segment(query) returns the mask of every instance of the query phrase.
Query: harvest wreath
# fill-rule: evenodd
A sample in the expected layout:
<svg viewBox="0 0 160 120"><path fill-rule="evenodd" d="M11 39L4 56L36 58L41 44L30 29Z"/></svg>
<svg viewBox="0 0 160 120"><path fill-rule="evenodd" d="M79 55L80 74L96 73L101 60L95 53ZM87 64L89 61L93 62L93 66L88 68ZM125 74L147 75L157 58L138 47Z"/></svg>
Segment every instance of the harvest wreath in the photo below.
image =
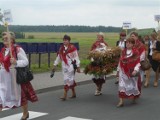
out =
<svg viewBox="0 0 160 120"><path fill-rule="evenodd" d="M94 51L90 51L87 58L91 60L91 62L85 67L84 72L86 74L92 74L96 76L101 75L106 75L112 73L117 67L119 60L119 59L121 52L121 48L117 47L112 47L114 48L109 48L104 52Z"/></svg>

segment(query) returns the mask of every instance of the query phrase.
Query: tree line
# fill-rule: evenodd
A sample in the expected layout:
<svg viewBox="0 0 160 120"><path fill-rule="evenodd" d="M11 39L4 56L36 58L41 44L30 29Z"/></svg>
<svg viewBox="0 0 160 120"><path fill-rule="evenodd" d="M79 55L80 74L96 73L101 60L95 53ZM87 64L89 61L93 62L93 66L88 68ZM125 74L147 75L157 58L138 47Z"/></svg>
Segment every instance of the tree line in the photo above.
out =
<svg viewBox="0 0 160 120"><path fill-rule="evenodd" d="M14 30L14 32L16 36L16 38L19 38L24 39L25 38L25 34L22 32L15 32ZM4 27L2 26L0 26L0 39L2 36L2 32L6 31Z"/></svg>
<svg viewBox="0 0 160 120"><path fill-rule="evenodd" d="M104 32L119 32L123 29L121 27L117 27L107 26L109 27L103 26L88 26L72 25L57 25L59 26L51 25L47 25L43 26L43 25L38 26L34 26L18 25L10 25L9 27L10 31L19 32L101 32L99 31ZM2 28L3 26L1 25L0 27Z"/></svg>

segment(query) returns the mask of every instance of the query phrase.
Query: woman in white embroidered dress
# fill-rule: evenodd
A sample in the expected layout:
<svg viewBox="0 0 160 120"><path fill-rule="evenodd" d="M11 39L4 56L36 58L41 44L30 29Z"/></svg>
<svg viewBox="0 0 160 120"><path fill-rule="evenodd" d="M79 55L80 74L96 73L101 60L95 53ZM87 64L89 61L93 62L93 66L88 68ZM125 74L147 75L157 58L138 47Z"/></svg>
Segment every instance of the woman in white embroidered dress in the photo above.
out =
<svg viewBox="0 0 160 120"><path fill-rule="evenodd" d="M22 120L27 120L25 119L29 118L28 105L28 100L30 100L32 102L34 102L38 100L38 99L30 82L25 83L20 85L16 83L16 72L15 67L24 67L28 65L28 60L26 55L24 51L21 47L17 45L15 47L15 37L14 33L10 33L4 32L2 35L3 38L2 38L4 46L1 50L0 55L0 110L1 112L3 108L13 108L17 107L22 106L23 111L23 115L21 119ZM17 55L18 60L16 60L16 53ZM9 40L10 37L10 42ZM15 50L16 48L16 52Z"/></svg>
<svg viewBox="0 0 160 120"><path fill-rule="evenodd" d="M140 69L140 60L139 53L135 47L134 49L135 40L132 38L128 38L126 41L126 46L127 48L122 51L122 54L119 61L117 76L119 77L119 99L120 99L118 104L117 107L122 107L123 105L123 101L126 97L127 98L133 99L133 103L139 97L141 92L140 90L141 86L140 87L141 79L140 74L138 74Z"/></svg>
<svg viewBox="0 0 160 120"><path fill-rule="evenodd" d="M66 35L64 35L63 41L63 45L60 47L57 58L56 59L54 62L54 68L58 65L61 60L62 62L62 70L64 77L64 94L60 99L64 101L67 97L67 93L70 88L72 91L72 96L69 98L76 98L75 85L76 87L75 76L75 71L80 72L80 62L78 54L76 47L72 44L70 42L71 39L70 36ZM77 67L78 68L74 68L75 64ZM74 66L73 65L74 63Z"/></svg>

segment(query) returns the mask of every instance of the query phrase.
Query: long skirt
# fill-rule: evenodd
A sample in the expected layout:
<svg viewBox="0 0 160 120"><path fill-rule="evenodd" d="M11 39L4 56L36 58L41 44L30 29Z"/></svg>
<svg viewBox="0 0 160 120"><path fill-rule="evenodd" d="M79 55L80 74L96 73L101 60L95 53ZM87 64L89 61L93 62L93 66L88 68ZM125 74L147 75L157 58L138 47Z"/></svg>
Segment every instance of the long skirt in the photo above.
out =
<svg viewBox="0 0 160 120"><path fill-rule="evenodd" d="M21 103L21 89L20 84L19 86L16 82L16 78L15 73L16 73L15 69L10 69L10 71L8 72L3 68L1 68L0 71L0 108L6 108L6 107L8 108L19 107Z"/></svg>
<svg viewBox="0 0 160 120"><path fill-rule="evenodd" d="M28 101L34 102L38 101L38 97L37 97L35 92L30 82L26 82L28 83L21 84L21 106L25 105L29 102Z"/></svg>
<svg viewBox="0 0 160 120"><path fill-rule="evenodd" d="M16 74L15 69L10 69L10 72L7 72L5 69L1 68L0 71L0 108L14 108L25 105L27 104L28 100L32 102L34 102L38 100L38 99L34 90L30 82L25 83L20 85L16 83L15 72Z"/></svg>
<svg viewBox="0 0 160 120"><path fill-rule="evenodd" d="M136 77L129 77L125 74L124 73L124 72L120 70L119 73L119 97L122 98L133 98L131 99L136 98L138 98L140 96L141 92L141 79L140 75Z"/></svg>
<svg viewBox="0 0 160 120"><path fill-rule="evenodd" d="M70 66L63 66L62 71L63 69L63 73L64 79L63 77L64 81L64 89L67 90L72 89L77 85L75 81L75 70L74 70L72 65L68 65Z"/></svg>

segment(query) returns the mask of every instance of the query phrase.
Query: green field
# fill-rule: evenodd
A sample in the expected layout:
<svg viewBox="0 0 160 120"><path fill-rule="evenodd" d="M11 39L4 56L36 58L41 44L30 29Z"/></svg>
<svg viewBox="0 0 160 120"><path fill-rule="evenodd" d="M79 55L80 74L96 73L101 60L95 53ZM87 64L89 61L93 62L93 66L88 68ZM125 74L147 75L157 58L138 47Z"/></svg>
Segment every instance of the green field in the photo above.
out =
<svg viewBox="0 0 160 120"><path fill-rule="evenodd" d="M15 41L20 42L55 42L59 42L57 43L63 42L62 39L65 34L67 34L71 36L71 42L78 42L80 46L79 55L81 61L81 65L82 69L89 61L87 59L87 55L90 49L92 44L95 42L96 38L96 36L97 32L83 32L85 33L79 32L81 33L75 32L64 33L62 32L25 32L25 39L18 39ZM47 54L42 54L41 64L41 68L39 70L38 65L38 54L32 54L31 64L32 64L31 66L34 72L40 72L47 71L51 68L48 68L48 62L47 64L48 59ZM116 42L119 38L119 33L104 33L105 37L105 41L109 44L108 45L112 47L115 46ZM134 30L139 33L142 37L147 34L150 35L153 31L153 29L152 28L148 29L144 29ZM56 57L56 53L52 53L51 56L51 66ZM28 39L28 36L34 36L34 39ZM131 30L127 32L131 32ZM129 36L128 34L127 38Z"/></svg>
<svg viewBox="0 0 160 120"><path fill-rule="evenodd" d="M25 33L26 36L26 39L20 39L16 41L19 42L63 42L62 39L64 35L65 34L67 34L71 36L71 42L78 42L80 46L80 52L79 50L80 57L81 59L85 59L86 55L86 52L88 52L92 44L96 39L96 35L97 33L36 33L32 32L34 33ZM118 35L119 37L118 33L105 33L105 40L109 45L110 46L115 46L115 42L119 39ZM27 39L27 37L30 35L34 35L35 39Z"/></svg>
<svg viewBox="0 0 160 120"><path fill-rule="evenodd" d="M16 42L63 42L62 39L65 34L67 34L71 36L71 42L78 42L80 46L79 55L81 62L81 67L83 67L88 63L87 56L88 53L90 49L92 44L94 43L96 39L96 34L98 33L60 33L46 32L48 33L40 32L36 32L28 33L29 32L25 33L25 37L26 39L17 39ZM41 69L38 68L38 56L37 54L33 54L32 57L32 69L37 72L42 71L47 71L48 69L46 61L48 61L47 56L47 54L42 54L42 58L41 60L42 66L41 64ZM117 33L104 33L105 35L105 40L108 44L110 46L115 46L116 41L119 39L119 34ZM56 57L56 54L54 53L52 54L51 55L51 64L52 64ZM34 39L27 39L30 34L34 36Z"/></svg>
<svg viewBox="0 0 160 120"><path fill-rule="evenodd" d="M16 42L52 42L57 42L59 43L64 41L62 39L65 34L67 34L71 36L71 42L78 42L79 44L80 49L79 51L79 55L81 62L81 66L82 68L85 67L86 64L88 64L87 55L90 49L92 44L95 42L96 38L96 32L90 32L86 33L88 32L83 33L73 32L66 33L58 32L26 32L25 35L25 39L17 39ZM38 54L32 54L31 61L31 67L34 72L42 72L50 70L50 68L48 68L48 54L42 54L41 59L41 68L38 67L38 63L39 59ZM119 38L119 33L104 33L105 37L105 41L109 44L108 45L112 47L115 46L116 42ZM135 30L142 36L149 34L154 30L152 29L144 29L140 30ZM56 57L56 53L51 53L51 61L50 65L52 66L53 62L54 61ZM28 39L28 36L32 36L33 34L34 38L35 39Z"/></svg>

